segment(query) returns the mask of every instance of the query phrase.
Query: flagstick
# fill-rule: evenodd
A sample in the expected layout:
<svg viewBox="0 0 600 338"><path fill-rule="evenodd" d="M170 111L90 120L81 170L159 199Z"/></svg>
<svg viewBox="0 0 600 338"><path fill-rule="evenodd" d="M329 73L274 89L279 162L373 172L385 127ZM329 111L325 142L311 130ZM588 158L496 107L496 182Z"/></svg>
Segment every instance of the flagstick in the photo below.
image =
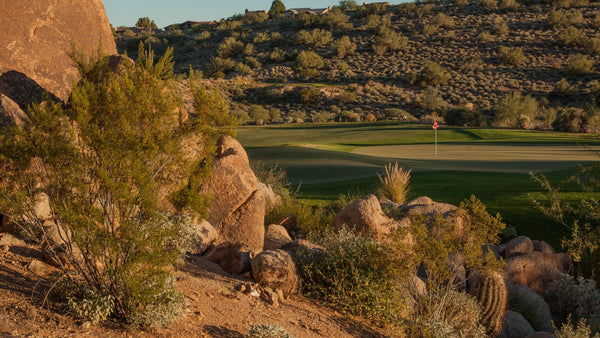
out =
<svg viewBox="0 0 600 338"><path fill-rule="evenodd" d="M435 156L436 158L438 153L437 148L437 127L435 130Z"/></svg>

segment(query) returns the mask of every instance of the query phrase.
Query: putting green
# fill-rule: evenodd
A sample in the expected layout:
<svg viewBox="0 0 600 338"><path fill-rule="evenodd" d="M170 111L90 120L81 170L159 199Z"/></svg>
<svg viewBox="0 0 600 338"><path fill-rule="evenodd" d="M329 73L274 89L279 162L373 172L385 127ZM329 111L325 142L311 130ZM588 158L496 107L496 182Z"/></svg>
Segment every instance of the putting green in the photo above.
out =
<svg viewBox="0 0 600 338"><path fill-rule="evenodd" d="M574 167L581 164L598 161L599 155L590 149L598 151L599 147L586 148L575 145L521 144L439 144L436 157L434 144L367 146L359 147L353 150L354 154L398 159L399 163L406 162L413 164L415 170L454 170L477 171L527 173L531 171L536 172L545 172Z"/></svg>

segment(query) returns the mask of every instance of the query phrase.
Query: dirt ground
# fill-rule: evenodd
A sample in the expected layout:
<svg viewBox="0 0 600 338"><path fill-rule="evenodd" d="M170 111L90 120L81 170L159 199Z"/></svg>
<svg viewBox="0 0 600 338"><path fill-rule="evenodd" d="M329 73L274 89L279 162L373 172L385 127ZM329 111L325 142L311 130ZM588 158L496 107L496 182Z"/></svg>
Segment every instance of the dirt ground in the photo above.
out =
<svg viewBox="0 0 600 338"><path fill-rule="evenodd" d="M246 337L251 325L266 324L278 324L295 337L383 337L394 335L363 320L346 316L300 295L295 295L274 305L247 292L236 291L240 286L252 282L226 274L217 266L199 257L190 257L185 265L177 272L178 284L189 303L185 316L171 327L157 332L135 330L111 321L95 324L73 316L67 312L65 303L54 299L47 291L52 287L49 276L56 269L44 263L41 250L0 232L0 337L78 337L82 336L97 337Z"/></svg>

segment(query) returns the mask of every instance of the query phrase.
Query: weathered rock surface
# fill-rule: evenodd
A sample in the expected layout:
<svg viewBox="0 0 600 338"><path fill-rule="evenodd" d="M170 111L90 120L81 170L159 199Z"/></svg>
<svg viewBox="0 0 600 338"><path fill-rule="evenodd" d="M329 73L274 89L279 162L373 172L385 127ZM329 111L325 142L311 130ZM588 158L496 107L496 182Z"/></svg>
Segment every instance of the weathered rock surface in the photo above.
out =
<svg viewBox="0 0 600 338"><path fill-rule="evenodd" d="M190 250L190 254L202 254L215 242L218 237L217 231L207 220L203 220L198 223L193 223L196 230L196 234L195 239Z"/></svg>
<svg viewBox="0 0 600 338"><path fill-rule="evenodd" d="M335 229L340 229L346 227L353 229L358 233L369 235L378 240L382 240L394 229L403 226L400 222L386 216L382 210L379 201L376 196L371 194L361 199L354 201L338 213L334 218L333 225Z"/></svg>
<svg viewBox="0 0 600 338"><path fill-rule="evenodd" d="M302 239L298 239L281 247L281 249L286 251L294 257L299 254L307 257L314 260L319 259L323 256L325 252L325 248L319 245L313 243L307 240Z"/></svg>
<svg viewBox="0 0 600 338"><path fill-rule="evenodd" d="M254 252L262 251L264 240L264 226L265 200L262 191L256 189L257 185L257 179L250 167L246 152L239 142L228 136L222 136L217 143L217 156L212 168L212 177L203 185L202 192L212 196L209 214L207 221L214 226L219 234L216 244L229 242L234 243L242 243L248 246Z"/></svg>
<svg viewBox="0 0 600 338"><path fill-rule="evenodd" d="M556 252L552 246L546 242L537 240L532 240L534 248L534 251L538 251L547 254L555 254Z"/></svg>
<svg viewBox="0 0 600 338"><path fill-rule="evenodd" d="M553 254L546 254L535 251L530 253L513 257L506 259L507 264L504 269L503 273L503 277L515 284L527 286L539 295L543 295L545 291L549 288L552 282L559 278L561 273L569 273L573 268L573 263L571 257L567 254L563 253Z"/></svg>
<svg viewBox="0 0 600 338"><path fill-rule="evenodd" d="M504 254L505 258L513 257L519 255L526 254L530 253L534 251L534 245L531 239L525 236L519 236L509 241L506 245Z"/></svg>
<svg viewBox="0 0 600 338"><path fill-rule="evenodd" d="M429 216L429 225L435 224L433 221L435 216L440 215L445 220L454 226L453 235L457 237L462 235L464 224L464 220L462 216L456 213L457 207L451 204L437 202L426 196L421 196L407 203L399 205L393 213L395 214L408 215L420 215ZM432 231L435 234L440 230L433 226Z"/></svg>
<svg viewBox="0 0 600 338"><path fill-rule="evenodd" d="M543 297L532 291L529 287L525 286L508 283L507 288L509 294L511 309L517 311L522 314L536 331L553 332L552 315L549 306Z"/></svg>
<svg viewBox="0 0 600 338"><path fill-rule="evenodd" d="M25 125L29 119L23 110L12 100L8 97L0 93L0 126L17 126L21 127Z"/></svg>
<svg viewBox="0 0 600 338"><path fill-rule="evenodd" d="M45 90L63 101L67 100L74 82L79 80L78 72L69 55L73 50L73 44L86 55L92 55L100 51L106 55L116 54L117 50L105 10L101 0L80 0L76 1L60 0L41 0L37 1L3 0L0 13L0 81L0 92L12 99L24 110L34 101L39 101Z"/></svg>
<svg viewBox="0 0 600 338"><path fill-rule="evenodd" d="M256 282L264 286L277 290L281 290L284 298L298 291L301 283L299 274L291 255L287 252L283 250L268 250L262 252L252 259L251 264L252 270L252 274Z"/></svg>
<svg viewBox="0 0 600 338"><path fill-rule="evenodd" d="M264 250L270 250L279 249L293 241L287 231L283 226L275 224L270 224L267 228L265 236Z"/></svg>
<svg viewBox="0 0 600 338"><path fill-rule="evenodd" d="M258 180L257 189L262 191L264 196L265 196L265 203L267 208L272 208L276 206L281 205L282 201L282 198L274 192L272 188L259 181Z"/></svg>
<svg viewBox="0 0 600 338"><path fill-rule="evenodd" d="M233 274L239 274L250 270L250 261L254 255L246 245L242 243L223 243L210 251L206 256L207 260L220 266L223 270Z"/></svg>
<svg viewBox="0 0 600 338"><path fill-rule="evenodd" d="M519 313L510 310L506 311L504 319L503 328L499 335L496 337L501 338L523 338L536 332L527 320Z"/></svg>

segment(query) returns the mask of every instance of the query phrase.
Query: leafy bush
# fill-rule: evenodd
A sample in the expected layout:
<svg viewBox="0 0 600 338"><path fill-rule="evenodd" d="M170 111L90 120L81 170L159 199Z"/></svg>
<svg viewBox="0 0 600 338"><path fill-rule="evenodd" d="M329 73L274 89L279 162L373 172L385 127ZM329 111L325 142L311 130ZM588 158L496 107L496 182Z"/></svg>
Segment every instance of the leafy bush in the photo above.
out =
<svg viewBox="0 0 600 338"><path fill-rule="evenodd" d="M556 29L564 28L575 25L581 25L584 21L583 15L580 11L574 10L566 11L564 10L552 11L548 16L547 23L549 27Z"/></svg>
<svg viewBox="0 0 600 338"><path fill-rule="evenodd" d="M448 125L468 127L479 127L486 126L486 119L480 112L471 110L466 108L452 108L445 113L444 117L445 121Z"/></svg>
<svg viewBox="0 0 600 338"><path fill-rule="evenodd" d="M497 51L497 55L500 60L505 63L511 65L516 66L521 65L527 61L527 59L524 55L522 48L518 47L512 47L500 46Z"/></svg>
<svg viewBox="0 0 600 338"><path fill-rule="evenodd" d="M409 184L411 169L405 171L402 167L398 167L398 162L393 163L395 164L389 163L385 166L385 173L382 175L378 173L380 184L378 191L379 196L390 200L397 203L404 203L407 199L410 189Z"/></svg>
<svg viewBox="0 0 600 338"><path fill-rule="evenodd" d="M440 90L434 87L428 86L423 90L422 97L422 105L426 108L431 110L435 110L443 108L446 106L446 102L444 101L442 96Z"/></svg>
<svg viewBox="0 0 600 338"><path fill-rule="evenodd" d="M562 107L558 109L558 117L552 124L553 129L558 131L571 132L581 132L583 131L582 127L585 125L586 119L586 114L584 110L580 108L570 107Z"/></svg>
<svg viewBox="0 0 600 338"><path fill-rule="evenodd" d="M569 47L581 45L585 38L583 33L577 28L573 26L568 26L568 27L560 29L557 35L557 42L564 46Z"/></svg>
<svg viewBox="0 0 600 338"><path fill-rule="evenodd" d="M439 85L446 83L450 79L450 75L447 70L437 63L433 61L426 61L417 75L416 82L420 84L423 87Z"/></svg>
<svg viewBox="0 0 600 338"><path fill-rule="evenodd" d="M226 37L221 44L217 47L217 55L222 58L234 57L240 54L244 51L244 46L243 42L239 41L234 37Z"/></svg>
<svg viewBox="0 0 600 338"><path fill-rule="evenodd" d="M546 293L545 297L549 304L555 317L559 318L559 323L568 323L569 319L578 321L585 319L591 327L591 330L596 333L600 333L600 290L597 289L594 281L582 278L583 277L575 278L563 273L560 278L553 282L551 286Z"/></svg>
<svg viewBox="0 0 600 338"><path fill-rule="evenodd" d="M348 36L344 36L334 42L333 47L337 58L342 59L347 56L349 55L353 55L355 52L356 48L356 44L352 42Z"/></svg>
<svg viewBox="0 0 600 338"><path fill-rule="evenodd" d="M496 109L494 121L498 126L507 126L516 127L517 125L518 118L522 115L533 117L536 115L540 108L539 104L537 100L527 95L523 96L520 92L515 91L501 98Z"/></svg>
<svg viewBox="0 0 600 338"><path fill-rule="evenodd" d="M318 28L311 31L302 30L297 33L297 43L300 44L309 45L315 47L315 48L324 47L328 45L333 41L333 37L330 31L319 29Z"/></svg>
<svg viewBox="0 0 600 338"><path fill-rule="evenodd" d="M315 259L308 253L301 251L297 253L298 260L297 265L302 277L304 293L312 297L323 299L343 313L353 314L390 323L398 321L403 309L403 302L399 286L393 283L387 273L387 268L392 263L389 256L381 245L373 239L362 236L357 236L351 231L345 230L335 233L330 228L318 233L314 233L310 239L315 243L324 247L325 251L319 259Z"/></svg>
<svg viewBox="0 0 600 338"><path fill-rule="evenodd" d="M195 217L204 217L208 200L200 192L200 185L208 173L200 164L205 159L210 162L210 153L220 126L211 113L219 110L218 106L203 107L211 114L191 114L185 123L181 119L178 100L172 81L171 49L155 64L153 53L146 53L141 46L135 64L123 60L115 74L109 65L108 57L89 65L87 58L75 53L74 58L83 78L73 89L66 112L61 105L47 102L33 106L28 112L31 124L22 129L3 130L1 138L3 146L0 153L3 163L0 188L0 208L33 239L43 242L45 251L65 270L70 266L75 276L68 275L84 296L89 289L87 299L70 301L75 311L98 320L110 315L132 322L150 313L170 319L162 310L181 309L180 296L170 278L173 265L180 261L189 244L191 223L186 218L170 213L173 208ZM65 235L60 242L47 233L43 221L31 210L41 192L47 193L56 230ZM28 169L33 160L41 171L35 173ZM193 144L196 153L191 157L187 145ZM44 183L39 187L28 184L37 180ZM173 192L165 197L165 187Z"/></svg>
<svg viewBox="0 0 600 338"><path fill-rule="evenodd" d="M275 47L277 48L274 48L269 57L271 61L278 62L282 62L286 60L287 59L287 55L284 51L279 48Z"/></svg>
<svg viewBox="0 0 600 338"><path fill-rule="evenodd" d="M588 55L576 54L569 57L567 66L566 67L566 72L571 75L579 76L588 74L593 72L593 62Z"/></svg>
<svg viewBox="0 0 600 338"><path fill-rule="evenodd" d="M321 56L311 51L301 51L298 55L294 64L294 70L301 78L308 79L315 77L320 74L318 70L324 66L324 62Z"/></svg>

